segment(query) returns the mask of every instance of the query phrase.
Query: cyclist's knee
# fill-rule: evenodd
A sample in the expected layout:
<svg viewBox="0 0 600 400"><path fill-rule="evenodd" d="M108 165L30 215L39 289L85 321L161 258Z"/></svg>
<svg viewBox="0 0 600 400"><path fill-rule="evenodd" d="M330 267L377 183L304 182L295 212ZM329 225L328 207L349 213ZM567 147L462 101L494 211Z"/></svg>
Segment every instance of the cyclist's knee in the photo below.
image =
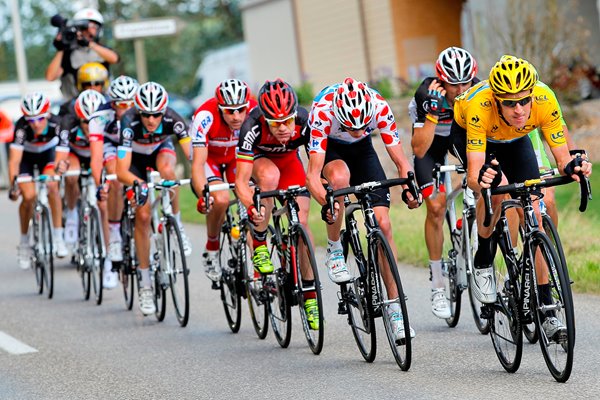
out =
<svg viewBox="0 0 600 400"><path fill-rule="evenodd" d="M347 171L338 171L334 170L329 172L328 180L329 184L335 189L344 188L349 186L350 182L350 177Z"/></svg>
<svg viewBox="0 0 600 400"><path fill-rule="evenodd" d="M136 228L137 229L141 228L145 230L149 228L151 220L151 217L149 207L142 207L137 209L135 218Z"/></svg>
<svg viewBox="0 0 600 400"><path fill-rule="evenodd" d="M275 190L279 184L280 176L280 171L276 168L262 168L254 173L255 176L262 190L268 191L269 190Z"/></svg>
<svg viewBox="0 0 600 400"><path fill-rule="evenodd" d="M444 216L446 208L444 203L439 202L435 201L429 201L426 203L427 207L427 218L433 220L442 220Z"/></svg>

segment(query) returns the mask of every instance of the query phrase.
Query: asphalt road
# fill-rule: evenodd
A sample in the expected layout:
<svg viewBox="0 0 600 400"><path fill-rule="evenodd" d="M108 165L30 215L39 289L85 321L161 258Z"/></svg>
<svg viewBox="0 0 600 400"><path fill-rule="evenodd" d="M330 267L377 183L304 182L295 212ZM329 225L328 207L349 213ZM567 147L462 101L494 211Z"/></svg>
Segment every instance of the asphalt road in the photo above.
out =
<svg viewBox="0 0 600 400"><path fill-rule="evenodd" d="M457 327L452 330L430 313L428 273L423 269L401 264L400 271L409 299L410 320L418 335L413 341L413 362L409 372L401 372L392 357L379 320L378 358L371 365L362 360L344 317L337 315L336 286L322 273L325 298L325 346L320 356L313 355L307 347L296 310L291 344L288 349L280 349L271 332L264 341L256 338L245 303L241 332L232 335L227 326L218 294L212 289L200 266L200 253L204 240L203 226L188 226L187 231L196 248L190 260L192 304L189 326L180 328L169 302L166 320L159 324L154 317L143 317L137 309L126 312L120 288L105 292L105 299L101 307L82 300L79 276L66 261L57 261L54 299L49 300L35 293L35 280L32 272L18 270L16 259L16 247L18 240L17 205L8 201L4 192L0 195L0 329L0 399L243 399L294 398L451 399L540 398L549 399L600 398L600 340L600 297L576 295L577 339L574 368L570 380L565 384L556 383L547 370L538 345L525 345L521 368L514 374L506 373L497 360L489 337L478 334L466 308ZM324 260L321 248L317 259Z"/></svg>

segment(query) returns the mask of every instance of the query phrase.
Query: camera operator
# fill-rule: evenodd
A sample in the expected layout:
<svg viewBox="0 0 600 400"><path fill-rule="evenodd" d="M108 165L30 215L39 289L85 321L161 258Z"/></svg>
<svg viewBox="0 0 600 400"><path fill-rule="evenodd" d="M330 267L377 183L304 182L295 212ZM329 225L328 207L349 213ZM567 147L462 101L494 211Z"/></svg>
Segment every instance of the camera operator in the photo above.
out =
<svg viewBox="0 0 600 400"><path fill-rule="evenodd" d="M56 54L48 66L46 72L46 79L52 81L60 77L61 81L61 91L64 97L68 99L75 97L79 94L76 84L76 77L78 69L83 65L90 62L99 62L108 68L109 64L116 64L119 60L119 55L113 50L99 43L102 31L102 27L104 20L101 14L95 9L87 8L76 12L71 22L58 15L53 16L50 23L60 29L53 42L54 46L57 50Z"/></svg>

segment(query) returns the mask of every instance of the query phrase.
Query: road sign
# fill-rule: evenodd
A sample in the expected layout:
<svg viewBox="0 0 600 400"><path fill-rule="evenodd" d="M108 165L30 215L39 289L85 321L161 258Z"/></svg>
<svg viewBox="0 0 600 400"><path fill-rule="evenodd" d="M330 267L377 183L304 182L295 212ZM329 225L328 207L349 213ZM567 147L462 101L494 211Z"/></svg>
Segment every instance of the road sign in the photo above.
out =
<svg viewBox="0 0 600 400"><path fill-rule="evenodd" d="M144 19L139 21L117 22L113 25L113 34L116 39L120 40L135 39L159 36L168 36L176 34L182 26L178 19L169 17L169 18Z"/></svg>

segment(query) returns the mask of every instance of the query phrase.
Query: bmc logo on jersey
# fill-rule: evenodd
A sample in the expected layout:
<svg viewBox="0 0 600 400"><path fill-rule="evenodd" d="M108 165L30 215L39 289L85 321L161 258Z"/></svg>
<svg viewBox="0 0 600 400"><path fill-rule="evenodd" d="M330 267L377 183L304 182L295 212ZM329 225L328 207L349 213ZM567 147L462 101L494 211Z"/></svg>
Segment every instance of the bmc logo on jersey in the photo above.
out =
<svg viewBox="0 0 600 400"><path fill-rule="evenodd" d="M247 132L244 138L243 142L241 146L242 149L249 152L253 150L253 146L257 136L258 136L259 132L257 131L261 128L258 126L254 126L251 130Z"/></svg>

